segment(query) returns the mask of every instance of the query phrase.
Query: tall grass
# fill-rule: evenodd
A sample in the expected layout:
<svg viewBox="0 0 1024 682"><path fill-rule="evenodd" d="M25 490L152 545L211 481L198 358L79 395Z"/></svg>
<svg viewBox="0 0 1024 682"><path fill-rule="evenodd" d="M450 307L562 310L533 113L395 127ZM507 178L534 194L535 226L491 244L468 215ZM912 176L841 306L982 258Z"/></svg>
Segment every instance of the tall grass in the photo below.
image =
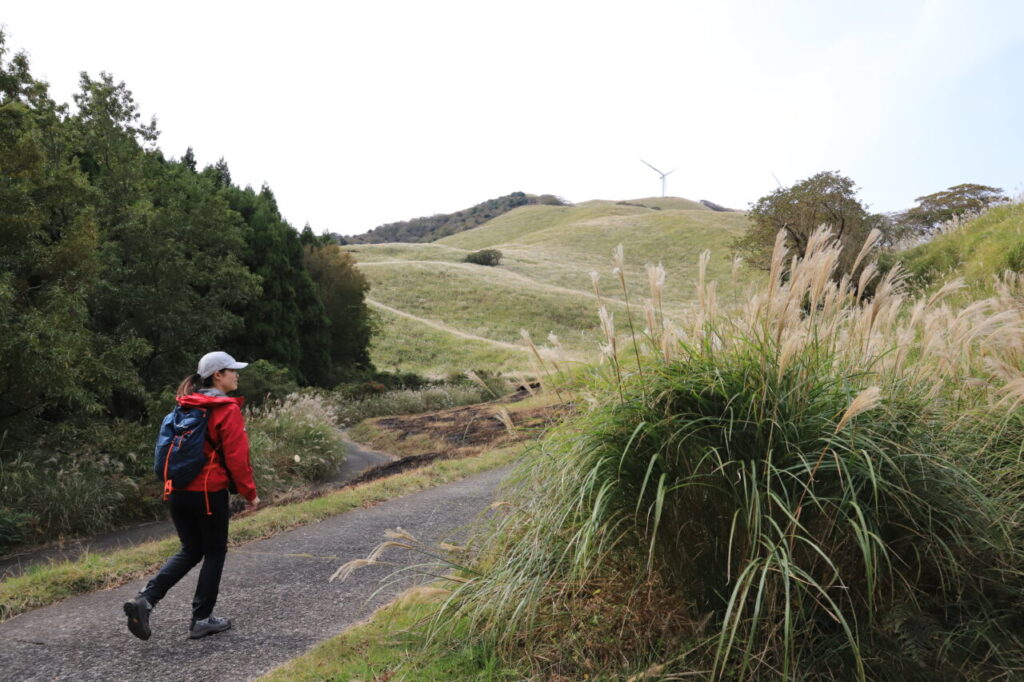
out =
<svg viewBox="0 0 1024 682"><path fill-rule="evenodd" d="M47 541L62 537L87 535L107 531L142 519L163 517L166 513L160 499L160 484L152 473L152 450L157 424L117 420L101 425L56 432L33 448L0 460L0 554L22 545ZM337 415L329 400L316 395L296 393L279 402L269 402L248 411L247 420L254 472L261 495L269 501L274 493L320 481L336 472L348 450L337 428Z"/></svg>
<svg viewBox="0 0 1024 682"><path fill-rule="evenodd" d="M402 389L386 391L380 394L354 399L342 398L335 401L336 413L340 424L354 425L364 419L382 416L413 414L439 410L486 401L507 393L507 384L498 377L488 377L488 381L494 385L445 384L412 389Z"/></svg>
<svg viewBox="0 0 1024 682"><path fill-rule="evenodd" d="M279 403L271 403L251 411L248 418L248 428L251 450L251 460L258 490L265 496L304 483L318 482L325 479L337 471L347 452L347 447L338 430L336 409L322 396L310 393L297 393L289 396Z"/></svg>
<svg viewBox="0 0 1024 682"><path fill-rule="evenodd" d="M478 539L474 571L453 593L433 623L439 638L451 613L469 614L477 637L511 659L526 656L543 675L625 675L647 669L719 679L986 679L1024 668L1020 529L1021 485L1020 406L1024 401L1024 286L1017 275L1003 278L991 298L953 310L944 300L961 285L953 281L927 299L909 299L896 268L880 279L870 263L857 283L832 279L840 251L826 231L820 231L802 256L790 258L779 237L767 286L736 310L723 311L699 268L697 313L682 326L647 312L648 328L607 346L610 362L594 370L590 383L579 390L578 413L549 436L520 469L507 512ZM874 235L857 260L867 260Z"/></svg>

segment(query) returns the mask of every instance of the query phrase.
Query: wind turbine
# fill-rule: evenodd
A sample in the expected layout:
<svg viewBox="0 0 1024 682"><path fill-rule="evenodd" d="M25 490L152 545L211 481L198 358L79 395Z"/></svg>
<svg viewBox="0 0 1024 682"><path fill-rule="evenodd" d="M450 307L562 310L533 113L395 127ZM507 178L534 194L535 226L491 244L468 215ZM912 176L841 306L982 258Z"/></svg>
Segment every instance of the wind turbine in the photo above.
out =
<svg viewBox="0 0 1024 682"><path fill-rule="evenodd" d="M640 159L643 163L659 174L661 179L662 185L662 197L666 196L665 192L666 184L665 178L676 169L664 173L652 165L642 159Z"/></svg>

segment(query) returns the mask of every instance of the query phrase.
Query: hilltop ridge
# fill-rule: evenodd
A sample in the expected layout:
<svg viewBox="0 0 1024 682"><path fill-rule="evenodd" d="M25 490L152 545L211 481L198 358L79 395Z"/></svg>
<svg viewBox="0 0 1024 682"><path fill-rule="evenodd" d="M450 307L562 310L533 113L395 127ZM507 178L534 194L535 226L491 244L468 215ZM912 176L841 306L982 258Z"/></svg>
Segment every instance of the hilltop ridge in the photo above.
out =
<svg viewBox="0 0 1024 682"><path fill-rule="evenodd" d="M551 194L533 195L517 191L510 194L485 201L468 208L449 214L439 214L381 225L365 233L346 237L331 233L331 237L340 245L351 244L384 243L400 242L405 243L421 243L434 241L440 238L474 228L498 216L519 206L535 204L552 205L563 205L567 202Z"/></svg>
<svg viewBox="0 0 1024 682"><path fill-rule="evenodd" d="M371 353L377 367L437 375L477 368L505 371L530 370L530 359L519 333L524 328L539 345L555 333L564 361L593 361L599 357L600 324L596 310L603 305L613 314L620 333L627 329L630 316L640 332L644 326L643 302L649 297L646 263L663 264L667 280L661 313L674 319L685 320L693 308L698 264L702 250L712 251L706 278L715 281L722 302L733 303L760 274L741 267L733 273L731 243L748 226L745 213L716 211L698 202L676 197L623 200L593 200L571 205L520 205L471 229L427 243L350 244L344 248L352 254L371 286L367 300L383 321ZM467 254L480 249L497 249L504 255L498 268L463 263ZM626 286L630 304L628 310L619 279L612 272L611 254L618 244L624 244ZM598 273L600 297L595 292L591 272Z"/></svg>

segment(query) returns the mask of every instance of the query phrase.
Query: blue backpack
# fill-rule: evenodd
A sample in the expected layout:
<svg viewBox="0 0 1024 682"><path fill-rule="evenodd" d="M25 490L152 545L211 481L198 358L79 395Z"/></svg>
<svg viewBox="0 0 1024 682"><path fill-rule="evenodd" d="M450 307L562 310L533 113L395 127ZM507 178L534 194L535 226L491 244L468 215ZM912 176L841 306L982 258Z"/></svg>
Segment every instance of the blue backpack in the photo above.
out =
<svg viewBox="0 0 1024 682"><path fill-rule="evenodd" d="M154 471L158 479L164 481L164 499L166 500L174 488L181 489L198 476L206 463L205 444L207 433L208 409L193 407L184 407L179 405L165 417L161 425L155 448Z"/></svg>

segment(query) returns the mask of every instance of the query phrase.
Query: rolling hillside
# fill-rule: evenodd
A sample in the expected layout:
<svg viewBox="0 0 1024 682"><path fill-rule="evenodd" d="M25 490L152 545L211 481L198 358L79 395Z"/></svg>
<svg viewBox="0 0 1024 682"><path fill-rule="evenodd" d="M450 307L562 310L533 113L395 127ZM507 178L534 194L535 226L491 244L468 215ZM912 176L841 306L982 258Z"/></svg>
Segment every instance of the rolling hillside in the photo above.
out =
<svg viewBox="0 0 1024 682"><path fill-rule="evenodd" d="M1024 272L1024 203L1017 202L993 207L976 218L936 236L928 242L900 254L897 258L910 273L914 284L926 288L934 288L953 277L963 277L968 289L960 294L965 300L986 296L991 290L994 277L1006 271Z"/></svg>
<svg viewBox="0 0 1024 682"><path fill-rule="evenodd" d="M557 335L565 361L597 359L602 338L597 310L603 302L614 315L618 335L628 333L627 308L618 278L613 275L612 252L619 243L624 245L626 282L634 325L638 332L644 328L642 304L649 294L645 263L662 263L667 273L663 313L670 318L683 319L692 310L699 255L705 248L712 252L707 276L716 282L722 303L740 303L741 291L760 274L739 268L737 286L733 286L730 242L746 227L745 213L713 211L697 202L676 198L650 198L625 202L591 201L572 206L525 205L472 229L428 244L365 244L348 246L371 283L369 298L384 323L371 351L377 367L439 375L471 368L529 370L531 360L518 331L525 328L537 344L547 343L549 332ZM467 253L484 248L500 249L504 256L501 266L492 268L461 262ZM600 274L601 303L592 288L591 270Z"/></svg>

